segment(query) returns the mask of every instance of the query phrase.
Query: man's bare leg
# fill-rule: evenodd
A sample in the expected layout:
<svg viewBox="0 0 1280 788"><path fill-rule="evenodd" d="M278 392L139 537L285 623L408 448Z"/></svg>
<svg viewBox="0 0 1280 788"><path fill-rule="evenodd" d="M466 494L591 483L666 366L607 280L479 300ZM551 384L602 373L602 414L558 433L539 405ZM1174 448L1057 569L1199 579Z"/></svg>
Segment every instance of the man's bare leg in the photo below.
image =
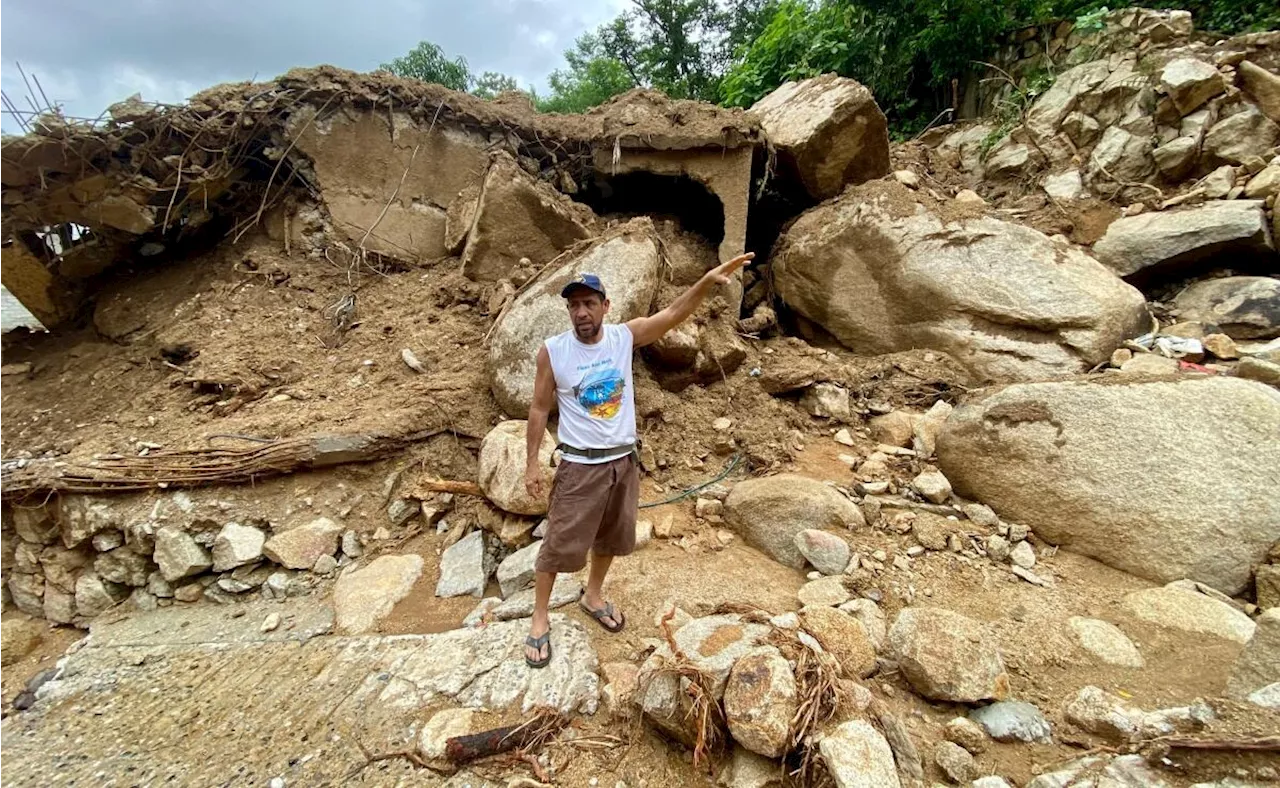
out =
<svg viewBox="0 0 1280 788"><path fill-rule="evenodd" d="M587 606L594 610L598 610L606 606L606 602L602 593L602 586L613 559L613 555L598 555L593 552L591 556L588 582L585 591L584 600ZM604 616L600 621L612 629L622 623L609 616Z"/></svg>
<svg viewBox="0 0 1280 788"><path fill-rule="evenodd" d="M535 572L535 605L531 622L530 637L539 638L549 630L549 601L556 576L555 572ZM525 647L526 656L535 662L547 658L549 641L548 645L536 650L529 646Z"/></svg>

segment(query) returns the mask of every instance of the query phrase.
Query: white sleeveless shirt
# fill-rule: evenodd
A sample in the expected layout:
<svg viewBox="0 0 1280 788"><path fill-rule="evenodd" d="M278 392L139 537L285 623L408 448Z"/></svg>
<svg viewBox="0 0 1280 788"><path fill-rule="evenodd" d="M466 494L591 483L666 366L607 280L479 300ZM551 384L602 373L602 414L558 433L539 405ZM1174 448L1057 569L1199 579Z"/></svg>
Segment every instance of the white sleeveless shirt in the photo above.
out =
<svg viewBox="0 0 1280 788"><path fill-rule="evenodd" d="M637 440L632 369L633 336L627 325L605 324L600 342L593 344L581 343L572 329L545 341L554 375L559 413L558 442L578 448L599 449L632 444ZM562 454L562 460L584 464L599 464L625 456L629 452L623 451L613 456L592 459L567 453Z"/></svg>

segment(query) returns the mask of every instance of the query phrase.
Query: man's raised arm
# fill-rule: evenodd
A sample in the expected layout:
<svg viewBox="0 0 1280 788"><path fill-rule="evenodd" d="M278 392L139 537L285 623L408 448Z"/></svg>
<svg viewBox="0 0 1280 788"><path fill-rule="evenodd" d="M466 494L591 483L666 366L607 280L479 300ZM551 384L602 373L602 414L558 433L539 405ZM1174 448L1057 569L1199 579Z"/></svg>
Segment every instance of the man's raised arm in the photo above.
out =
<svg viewBox="0 0 1280 788"><path fill-rule="evenodd" d="M537 501L544 497L544 476L546 469L540 468L538 462L539 451L544 437L550 409L554 401L555 383L548 350L545 345L540 348L536 358L536 369L533 399L528 415L527 430L525 483L528 494Z"/></svg>
<svg viewBox="0 0 1280 788"><path fill-rule="evenodd" d="M714 288L729 282L732 274L754 258L754 253L747 253L738 256L710 270L696 283L679 296L667 307L651 316L636 318L625 323L633 334L633 346L640 347L651 344L691 315Z"/></svg>

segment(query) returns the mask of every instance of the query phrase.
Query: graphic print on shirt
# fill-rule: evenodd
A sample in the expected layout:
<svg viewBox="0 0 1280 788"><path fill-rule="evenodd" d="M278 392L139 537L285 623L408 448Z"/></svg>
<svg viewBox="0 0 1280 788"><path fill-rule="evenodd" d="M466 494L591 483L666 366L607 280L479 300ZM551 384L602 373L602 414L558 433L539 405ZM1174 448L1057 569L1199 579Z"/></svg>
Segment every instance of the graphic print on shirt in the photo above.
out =
<svg viewBox="0 0 1280 788"><path fill-rule="evenodd" d="M615 367L610 366L603 369L587 372L577 386L573 387L573 396L590 416L597 419L612 419L617 415L622 405L625 380L622 372Z"/></svg>

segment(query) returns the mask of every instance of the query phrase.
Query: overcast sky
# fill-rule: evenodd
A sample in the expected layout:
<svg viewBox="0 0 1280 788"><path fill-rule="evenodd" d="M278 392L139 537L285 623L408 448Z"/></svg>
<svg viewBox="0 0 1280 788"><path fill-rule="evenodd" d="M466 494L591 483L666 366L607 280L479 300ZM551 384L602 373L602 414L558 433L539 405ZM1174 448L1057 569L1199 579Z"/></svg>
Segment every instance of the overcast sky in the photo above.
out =
<svg viewBox="0 0 1280 788"><path fill-rule="evenodd" d="M545 88L546 74L563 64L562 53L579 34L609 20L620 11L626 0L221 0L4 0L0 31L0 81L6 94L24 110L26 88L14 63L19 61L28 75L36 74L49 98L72 116L96 117L110 104L140 91L145 100L177 102L206 87L223 82L271 78L293 67L329 64L364 72L407 52L423 38L437 43L451 56L464 55L473 72L498 71L515 76L522 87ZM2 126L7 133L18 129L6 114Z"/></svg>

